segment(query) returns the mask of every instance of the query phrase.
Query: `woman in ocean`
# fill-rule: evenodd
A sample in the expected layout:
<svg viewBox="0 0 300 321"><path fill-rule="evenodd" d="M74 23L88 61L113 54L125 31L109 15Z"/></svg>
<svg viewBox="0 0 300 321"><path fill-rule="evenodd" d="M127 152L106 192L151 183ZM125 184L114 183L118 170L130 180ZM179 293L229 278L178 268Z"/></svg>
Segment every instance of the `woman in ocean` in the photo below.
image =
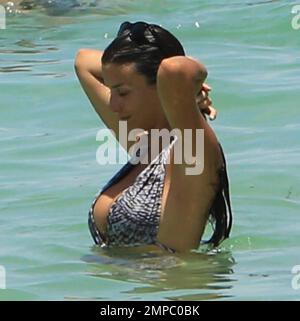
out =
<svg viewBox="0 0 300 321"><path fill-rule="evenodd" d="M129 161L98 193L89 211L89 227L95 243L102 247L128 247L147 246L152 249L160 248L172 252L185 252L199 247L207 223L211 222L213 229L212 237L206 242L217 247L230 233L232 221L228 181L224 154L216 136L206 119L206 114L211 118L215 118L215 111L208 96L209 86L204 83L207 73L205 66L194 59L186 56L182 46L175 36L160 26L143 22L130 23L125 21L120 27L117 36L103 52L90 49L81 49L77 54L75 62L75 70L83 88L98 115L107 127L116 133L116 139L120 142L119 131L120 121L126 121L128 132L137 128L145 130L143 137L148 142L146 150L151 157L149 163L138 162L134 164ZM174 162L174 150L179 141L175 134L169 143L160 145L158 152L153 155L150 132L155 129L171 131L175 129L184 135L184 129L190 129L192 133L189 143L194 155L197 148L196 130L203 130L203 151L202 156L204 163L201 173L194 175L187 175L187 169L198 162L195 157L185 158L180 163ZM126 147L128 152L134 142L127 142ZM143 158L141 149L139 159Z"/></svg>

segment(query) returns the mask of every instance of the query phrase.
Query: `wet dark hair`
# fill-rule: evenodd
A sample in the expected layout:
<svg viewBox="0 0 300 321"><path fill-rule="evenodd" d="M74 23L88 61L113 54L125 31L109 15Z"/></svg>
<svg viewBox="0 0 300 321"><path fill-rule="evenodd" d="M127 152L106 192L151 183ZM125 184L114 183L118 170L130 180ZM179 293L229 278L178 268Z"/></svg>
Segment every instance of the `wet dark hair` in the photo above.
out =
<svg viewBox="0 0 300 321"><path fill-rule="evenodd" d="M155 84L158 69L160 64L163 59L174 56L184 56L185 54L183 47L177 38L168 31L158 25L141 22L132 23L124 21L121 25L116 38L110 44L105 50L102 56L102 64L114 63L119 64L130 63L134 63L138 72L145 76L149 84ZM217 193L210 211L210 215L209 220L211 223L214 231L212 237L207 241L202 242L217 246L225 239L229 237L232 224L232 215L229 192L229 185L224 154L220 145L223 158L224 167L220 170L220 186Z"/></svg>
<svg viewBox="0 0 300 321"><path fill-rule="evenodd" d="M210 215L209 220L214 230L213 234L209 240L202 243L206 244L210 244L215 247L219 245L222 241L229 237L230 232L232 227L232 222L233 218L230 197L229 183L227 171L226 161L225 156L221 144L219 143L220 150L222 155L223 162L223 166L219 171L220 184L212 206L210 210Z"/></svg>
<svg viewBox="0 0 300 321"><path fill-rule="evenodd" d="M128 22L121 23L121 25L116 38L112 42L105 50L102 57L102 64L115 63L119 64L128 63L134 63L137 71L146 77L149 84L155 84L156 82L157 71L162 60L174 56L184 56L185 54L183 47L177 38L168 31L158 25L141 22L132 23Z"/></svg>

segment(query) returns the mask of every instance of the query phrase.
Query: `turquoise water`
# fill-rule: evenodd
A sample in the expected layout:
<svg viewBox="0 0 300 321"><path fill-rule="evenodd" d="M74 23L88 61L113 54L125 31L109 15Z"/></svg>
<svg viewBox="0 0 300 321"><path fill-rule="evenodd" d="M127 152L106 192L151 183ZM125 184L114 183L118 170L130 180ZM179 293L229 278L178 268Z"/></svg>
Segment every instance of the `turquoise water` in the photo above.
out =
<svg viewBox="0 0 300 321"><path fill-rule="evenodd" d="M298 2L282 1L201 1L197 0L119 1L100 1L95 7L87 6L73 9L63 15L48 15L42 7L22 14L7 16L7 29L0 31L0 233L0 263L6 270L6 289L0 289L0 299L35 300L72 299L131 300L300 300L300 291L292 288L292 267L300 264L300 185L299 163L300 155L300 115L299 111L300 91L300 30L294 30L291 25L291 7ZM181 40L188 54L202 60L209 70L208 82L213 88L212 97L219 116L212 124L225 150L231 183L234 224L231 238L222 244L219 251L205 253L200 249L184 256L133 253L125 250L106 252L93 246L87 224L87 213L95 194L120 166L116 165L101 166L96 163L96 152L99 144L96 140L96 132L103 127L82 91L73 71L74 56L79 47L104 48L112 39L120 23L125 20L143 20L163 25Z"/></svg>

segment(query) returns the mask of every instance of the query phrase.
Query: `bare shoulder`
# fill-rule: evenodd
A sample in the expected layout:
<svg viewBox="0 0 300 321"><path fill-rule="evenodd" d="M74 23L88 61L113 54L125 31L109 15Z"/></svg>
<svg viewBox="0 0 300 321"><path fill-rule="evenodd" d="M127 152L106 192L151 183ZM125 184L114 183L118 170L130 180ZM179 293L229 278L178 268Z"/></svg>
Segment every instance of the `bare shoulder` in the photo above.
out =
<svg viewBox="0 0 300 321"><path fill-rule="evenodd" d="M214 155L211 155L211 159L215 164L205 164L202 172L196 175L187 175L182 169L182 165L174 163L174 152L172 149L170 164L170 177L167 196L164 208L161 214L158 238L160 242L180 252L184 252L198 247L204 231L212 204L220 184L218 172L222 165L222 158L218 142L209 148L214 151ZM189 167L197 171L194 164Z"/></svg>

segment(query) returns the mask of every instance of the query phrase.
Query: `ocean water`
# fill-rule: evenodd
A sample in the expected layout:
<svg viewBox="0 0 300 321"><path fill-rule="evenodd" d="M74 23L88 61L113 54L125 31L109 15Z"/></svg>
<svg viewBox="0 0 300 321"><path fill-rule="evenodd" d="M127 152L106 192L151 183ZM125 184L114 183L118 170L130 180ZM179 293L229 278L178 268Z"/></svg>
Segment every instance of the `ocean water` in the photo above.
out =
<svg viewBox="0 0 300 321"><path fill-rule="evenodd" d="M87 1L79 7L57 3L55 10L40 6L23 13L7 14L6 29L0 29L0 265L0 283L3 287L5 269L6 289L0 289L0 300L79 300L83 299L122 300L300 300L300 285L292 271L294 266L300 265L300 139L300 29L293 29L291 22L295 14L290 13L297 1L233 1L119 0L115 1ZM126 20L133 21L140 20L160 24L175 34L182 42L188 54L203 61L209 72L207 82L214 88L211 95L219 117L211 123L221 141L227 157L234 221L231 237L220 246L219 250L206 253L200 248L187 255L174 255L122 250L105 251L94 246L87 227L87 214L94 196L121 165L100 166L96 161L97 142L96 134L103 126L80 87L73 70L74 57L78 49L84 47L104 49L114 37L120 23Z"/></svg>

